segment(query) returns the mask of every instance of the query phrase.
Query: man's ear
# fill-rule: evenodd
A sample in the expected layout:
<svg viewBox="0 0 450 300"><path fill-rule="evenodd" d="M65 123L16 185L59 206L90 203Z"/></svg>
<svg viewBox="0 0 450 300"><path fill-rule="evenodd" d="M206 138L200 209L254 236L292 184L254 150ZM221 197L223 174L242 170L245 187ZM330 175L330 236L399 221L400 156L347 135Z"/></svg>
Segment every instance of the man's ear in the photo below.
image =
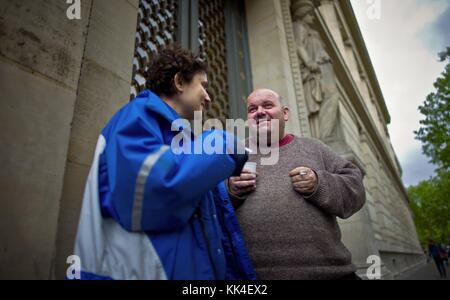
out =
<svg viewBox="0 0 450 300"><path fill-rule="evenodd" d="M290 112L288 107L286 105L284 108L283 106L283 111L284 121L288 121L289 120Z"/></svg>
<svg viewBox="0 0 450 300"><path fill-rule="evenodd" d="M179 93L183 92L184 88L184 85L179 73L176 73L174 77L174 81L175 87Z"/></svg>

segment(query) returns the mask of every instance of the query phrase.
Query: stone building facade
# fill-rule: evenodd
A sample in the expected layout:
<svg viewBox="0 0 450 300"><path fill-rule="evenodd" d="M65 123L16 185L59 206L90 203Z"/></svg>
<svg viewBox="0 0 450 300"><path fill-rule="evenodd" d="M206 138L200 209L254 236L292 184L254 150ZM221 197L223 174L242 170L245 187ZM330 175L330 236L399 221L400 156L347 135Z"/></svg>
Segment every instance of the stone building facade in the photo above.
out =
<svg viewBox="0 0 450 300"><path fill-rule="evenodd" d="M390 117L349 1L263 0L82 0L69 4L61 0L1 0L0 5L0 121L2 126L0 156L0 278L45 279L63 278L67 267L66 258L71 255L81 204L81 198L99 132L110 117L142 89L144 83L143 72L154 54L165 45L176 42L199 53L208 60L211 70L209 76L214 104L207 115L221 119L245 117L245 98L253 88L266 87L278 91L292 110L287 131L302 136L320 138L341 155L354 162L365 174L364 182L367 193L367 203L360 212L348 220L340 221L344 242L352 252L354 262L363 276L370 263L367 257L375 255L381 258L383 278L392 278L424 260L408 204L408 198L401 180L401 168L391 145L387 127ZM70 19L69 13L79 9L80 18Z"/></svg>

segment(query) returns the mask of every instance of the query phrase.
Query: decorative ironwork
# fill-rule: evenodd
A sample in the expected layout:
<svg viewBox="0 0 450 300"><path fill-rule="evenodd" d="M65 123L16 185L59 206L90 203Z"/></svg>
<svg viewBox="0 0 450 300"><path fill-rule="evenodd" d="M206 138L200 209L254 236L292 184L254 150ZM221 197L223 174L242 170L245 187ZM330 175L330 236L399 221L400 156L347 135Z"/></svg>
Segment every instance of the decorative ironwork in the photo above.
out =
<svg viewBox="0 0 450 300"><path fill-rule="evenodd" d="M225 15L224 14L225 9L224 0L199 0L199 18L198 22L199 30L199 52L201 57L207 61L209 68L208 76L209 86L208 91L212 100L212 104L206 113L206 118L216 118L220 120L224 123L229 116L228 87L226 57Z"/></svg>
<svg viewBox="0 0 450 300"><path fill-rule="evenodd" d="M160 49L176 41L177 23L177 0L140 0L138 12L137 27L135 41L135 52L133 60L132 85L130 98L133 99L141 91L145 88L145 79L144 75L148 67L151 60Z"/></svg>

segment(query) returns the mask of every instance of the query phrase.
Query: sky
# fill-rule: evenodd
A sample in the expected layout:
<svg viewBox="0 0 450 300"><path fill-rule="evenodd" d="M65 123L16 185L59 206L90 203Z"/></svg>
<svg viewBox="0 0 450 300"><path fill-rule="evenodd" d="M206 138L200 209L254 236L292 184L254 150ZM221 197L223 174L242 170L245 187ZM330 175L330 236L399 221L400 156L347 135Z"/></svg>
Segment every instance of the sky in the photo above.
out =
<svg viewBox="0 0 450 300"><path fill-rule="evenodd" d="M388 128L393 146L403 170L402 178L405 186L415 185L421 181L429 178L434 174L435 166L431 165L428 158L422 154L421 142L415 139L414 131L420 127L419 121L424 118L418 110L428 94L434 91L433 83L444 70L445 63L438 61L437 53L442 52L446 46L450 46L450 0L351 0L352 5L356 16L391 117L391 122Z"/></svg>

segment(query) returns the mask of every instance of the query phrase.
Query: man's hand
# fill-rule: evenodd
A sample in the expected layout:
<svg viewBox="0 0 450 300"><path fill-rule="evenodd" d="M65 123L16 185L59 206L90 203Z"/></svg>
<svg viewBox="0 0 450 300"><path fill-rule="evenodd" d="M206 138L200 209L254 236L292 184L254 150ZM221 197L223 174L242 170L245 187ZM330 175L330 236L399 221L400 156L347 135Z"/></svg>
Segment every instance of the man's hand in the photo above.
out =
<svg viewBox="0 0 450 300"><path fill-rule="evenodd" d="M314 171L309 168L305 167L298 167L290 172L291 179L294 190L302 194L307 195L311 195L314 191L316 187L318 182L317 177Z"/></svg>
<svg viewBox="0 0 450 300"><path fill-rule="evenodd" d="M240 176L238 177L230 177L228 181L229 189L229 191L232 195L239 196L239 197L248 193L252 192L256 190L256 178L257 176L246 170L243 170Z"/></svg>

